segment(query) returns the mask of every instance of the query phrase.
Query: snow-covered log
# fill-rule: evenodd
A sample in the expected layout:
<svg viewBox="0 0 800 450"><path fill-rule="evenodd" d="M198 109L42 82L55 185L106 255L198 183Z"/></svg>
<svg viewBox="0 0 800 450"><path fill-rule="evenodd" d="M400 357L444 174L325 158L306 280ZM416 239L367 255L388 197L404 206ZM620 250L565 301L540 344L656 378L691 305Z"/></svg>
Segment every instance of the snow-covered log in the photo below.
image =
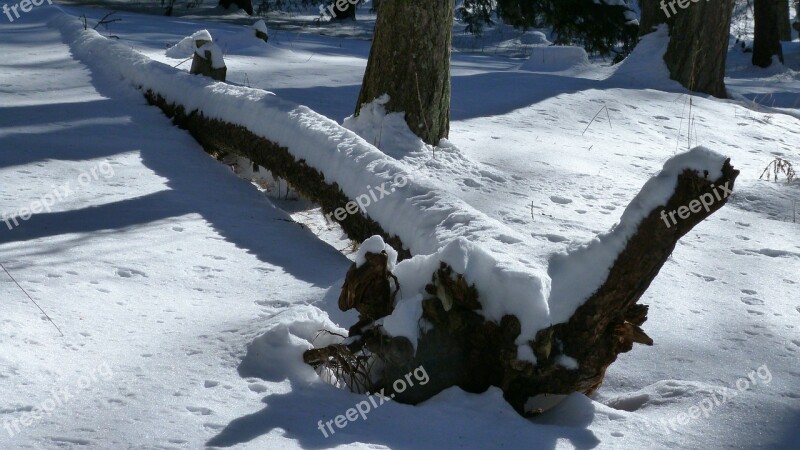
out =
<svg viewBox="0 0 800 450"><path fill-rule="evenodd" d="M339 303L343 310L354 308L360 312L359 322L350 329L347 345L310 350L304 355L307 363L317 366L362 358L366 353L379 361L371 375L375 382L367 387L374 392L393 392L392 383L415 367L424 366L432 382L411 390L393 393L395 399L402 402L418 403L451 386L458 386L470 392L482 392L494 385L503 389L505 398L522 414L537 413L536 403L527 403L541 395L579 392L590 394L601 385L606 369L619 355L632 349L634 343L652 345L653 341L641 328L647 317L648 306L637 303L670 255L680 238L726 203L738 173L728 159L720 160L701 148L669 160L660 175L650 180L627 208L619 225L611 232L600 236L587 245L551 260L550 272L553 277L550 306L555 309L554 300L578 306L567 321L539 330L534 338L527 341L528 350L518 347L517 342L527 318L509 314L498 320L487 320L485 312L489 300L480 296L477 289L444 262L437 268L420 299L419 332L415 342L398 335L389 324L397 322L393 307L405 307L395 301L385 254L365 252L363 260L348 272ZM567 284L589 286L589 291L578 288L564 289ZM403 275L394 286L405 289ZM593 280L598 274L604 278L598 287ZM566 291L577 298L561 298ZM713 161L720 165L715 169L707 165ZM588 291L585 301L580 297Z"/></svg>

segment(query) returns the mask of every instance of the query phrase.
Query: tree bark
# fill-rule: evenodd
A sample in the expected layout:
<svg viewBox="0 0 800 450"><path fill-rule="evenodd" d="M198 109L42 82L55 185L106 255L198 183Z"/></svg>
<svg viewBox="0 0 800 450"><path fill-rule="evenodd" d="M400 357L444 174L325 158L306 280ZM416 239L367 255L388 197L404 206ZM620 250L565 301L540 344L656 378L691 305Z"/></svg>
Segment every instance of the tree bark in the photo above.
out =
<svg viewBox="0 0 800 450"><path fill-rule="evenodd" d="M727 96L724 83L725 65L727 55L733 2L729 0L715 0L707 2L690 2L686 9L680 9L667 20L670 25L670 40L664 59L669 69L671 78L678 81L685 87L692 91L706 93L723 99Z"/></svg>
<svg viewBox="0 0 800 450"><path fill-rule="evenodd" d="M754 0L754 36L752 64L764 68L771 66L773 56L777 55L782 63L783 59L782 47L780 41L780 32L777 19L778 13L779 0Z"/></svg>
<svg viewBox="0 0 800 450"><path fill-rule="evenodd" d="M277 178L286 179L300 195L320 205L324 214L329 214L346 205L351 199L347 197L336 183L329 184L322 173L310 166L303 160L297 160L287 149L270 140L256 135L244 127L208 117L198 110L189 111L182 105L167 102L159 93L148 90L144 94L149 104L159 107L177 126L188 131L209 154L220 160L225 154L234 154L247 158L260 166L268 169ZM398 260L403 260L412 256L398 237L387 232L374 220L367 215L357 214L347 214L344 219L339 219L334 215L329 216L339 224L350 239L361 242L374 235L379 235L398 252Z"/></svg>
<svg viewBox="0 0 800 450"><path fill-rule="evenodd" d="M660 0L640 0L640 7L641 11L639 36L643 36L651 32L659 25L666 22L667 17L660 7Z"/></svg>
<svg viewBox="0 0 800 450"><path fill-rule="evenodd" d="M777 7L777 20L780 36L780 40L787 42L792 40L792 36L790 19L790 15L789 13L791 6L790 2L786 0L779 0Z"/></svg>
<svg viewBox="0 0 800 450"><path fill-rule="evenodd" d="M354 308L360 313L359 322L350 329L348 344L309 350L304 353L304 361L316 367L324 365L361 380L370 380L369 371L347 369L368 355L376 355L382 362L377 382L366 381L367 390L392 396L397 401L416 404L452 386L457 386L469 392L482 392L492 386L501 387L506 400L522 415L529 414L525 406L530 398L544 394L593 393L602 384L607 367L621 354L631 350L634 343L653 345L653 340L640 328L647 319L648 306L637 303L670 255L681 237L728 202L726 196L719 196L720 185L731 191L739 173L725 160L720 179L710 180L708 176L688 169L678 176L675 191L664 206L655 208L642 221L612 266L604 283L578 308L569 321L539 331L534 340L528 342L537 360L535 364L517 358L516 340L521 330L519 318L511 315L504 316L499 323L486 321L480 313L481 306L476 288L443 262L426 288L428 295L422 303L422 323L427 324L418 341L416 351L406 338L387 336L374 321L391 313L394 302L385 255L367 254L367 262L358 269L353 265L347 274L339 301L342 310ZM702 210L670 226L665 226L661 212L676 210L715 192L718 199L706 211ZM421 365L428 374L430 382L402 392L393 392L393 382ZM564 366L564 356L572 358L578 363L571 367Z"/></svg>
<svg viewBox="0 0 800 450"><path fill-rule="evenodd" d="M387 112L404 112L406 121L410 129L428 144L437 145L440 139L447 137L449 132L450 98L450 59L454 0L383 0L378 15L373 42L355 113L358 115L363 104L371 102L385 94L389 94L390 100L386 106Z"/></svg>

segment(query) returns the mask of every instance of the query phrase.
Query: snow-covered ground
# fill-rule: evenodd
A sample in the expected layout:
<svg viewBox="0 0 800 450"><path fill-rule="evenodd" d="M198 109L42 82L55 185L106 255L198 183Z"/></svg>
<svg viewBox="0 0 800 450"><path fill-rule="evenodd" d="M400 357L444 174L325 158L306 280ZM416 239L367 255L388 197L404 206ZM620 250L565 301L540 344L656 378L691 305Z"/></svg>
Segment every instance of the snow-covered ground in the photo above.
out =
<svg viewBox="0 0 800 450"><path fill-rule="evenodd" d="M650 39L626 63L610 68L563 55L557 67L471 51L453 54L453 120L449 144L435 151L405 137L391 116L373 116L388 128L377 136L347 125L443 192L509 227L540 255L562 250L610 229L636 193L675 154L701 144L729 157L741 172L730 204L685 236L641 302L652 306L645 327L656 346L638 347L613 364L599 393L592 400L577 394L539 418L523 420L504 401L498 389L477 396L452 389L417 407L388 403L326 438L317 425L353 408L363 397L325 385L299 358L310 342L325 343L318 330L348 328L355 316L339 312L335 300L349 260L338 251L346 244L307 203L270 199L214 160L125 82L69 51L74 42L51 22L61 14L57 7L42 7L0 28L0 214L14 213L47 197L54 205L11 228L0 222L0 261L65 332L60 335L5 273L0 272L0 293L4 305L0 341L0 448L199 448L207 445L249 448L769 448L800 447L800 234L793 210L800 186L758 181L762 169L778 155L800 165L800 41L785 44L787 67L752 70L740 50L731 49L728 82L734 101L690 97L666 77L657 52L664 40ZM165 49L197 31L207 28L225 53L229 81L270 91L341 123L353 111L369 49L369 41L282 31L267 44L242 46L242 25L120 13L121 20L102 32L156 60L175 66L183 60L167 57ZM85 13L91 26L106 11L71 6L63 9L76 18ZM727 387L738 394L724 401L718 390ZM749 377L750 386L740 391L735 383Z"/></svg>

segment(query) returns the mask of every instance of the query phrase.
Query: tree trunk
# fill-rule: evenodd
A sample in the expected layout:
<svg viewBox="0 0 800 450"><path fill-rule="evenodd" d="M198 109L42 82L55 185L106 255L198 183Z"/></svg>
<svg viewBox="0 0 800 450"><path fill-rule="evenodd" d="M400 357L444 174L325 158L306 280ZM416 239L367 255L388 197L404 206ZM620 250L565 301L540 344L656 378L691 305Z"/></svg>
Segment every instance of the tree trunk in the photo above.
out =
<svg viewBox="0 0 800 450"><path fill-rule="evenodd" d="M790 18L789 12L791 7L790 2L786 0L779 0L777 7L777 19L780 36L780 40L787 42L792 40L792 36Z"/></svg>
<svg viewBox="0 0 800 450"><path fill-rule="evenodd" d="M706 93L721 98L727 97L724 83L725 65L727 55L733 2L729 0L715 0L707 2L690 2L686 9L680 9L667 20L670 25L670 40L664 59L669 69L671 78L679 82L691 91Z"/></svg>
<svg viewBox="0 0 800 450"><path fill-rule="evenodd" d="M440 139L447 137L449 132L450 98L450 59L454 0L383 0L378 15L373 42L355 113L357 116L363 104L371 102L385 94L389 94L390 100L386 105L387 112L405 112L406 121L412 131L428 144L437 145Z"/></svg>
<svg viewBox="0 0 800 450"><path fill-rule="evenodd" d="M792 28L799 33L800 33L800 1L799 1L795 3L796 13L796 15L794 20L792 24Z"/></svg>
<svg viewBox="0 0 800 450"><path fill-rule="evenodd" d="M220 0L219 5L226 9L229 9L231 5L235 4L241 9L248 13L248 15L252 16L254 12L252 4L252 0Z"/></svg>
<svg viewBox="0 0 800 450"><path fill-rule="evenodd" d="M501 387L506 400L522 415L532 413L525 407L530 398L548 394L593 393L601 385L607 368L620 354L631 350L634 343L653 345L653 340L640 328L647 319L648 306L637 303L670 255L681 237L724 205L739 173L726 159L721 168L721 177L715 180L689 169L677 176L675 191L663 207L656 207L643 219L610 269L605 281L575 312L569 321L541 330L528 344L536 359L536 364L518 358L517 338L521 332L520 319L510 314L498 322L484 320L476 288L443 262L426 288L428 295L422 303L421 323L426 324L415 349L406 337L389 337L374 321L392 313L394 302L385 254L367 253L366 263L358 268L354 263L347 273L339 300L341 310L354 308L360 313L359 322L350 329L348 343L307 350L303 360L314 367L325 366L363 382L358 387L383 394L401 402L416 404L454 385L470 392L482 392L492 386ZM429 376L429 383L393 393L393 381L421 366ZM712 200L710 207L703 209L670 226L665 226L664 212L685 209L706 196ZM373 355L382 362L376 382L369 375L371 370L364 370L365 355Z"/></svg>
<svg viewBox="0 0 800 450"><path fill-rule="evenodd" d="M660 0L640 0L640 7L641 11L639 36L643 36L653 31L654 28L659 25L666 22L666 15L661 9L660 4Z"/></svg>
<svg viewBox="0 0 800 450"><path fill-rule="evenodd" d="M780 32L777 20L778 15L777 11L780 0L754 0L754 36L752 64L764 68L771 66L773 55L778 55L780 61L783 62L783 58L782 47L780 41Z"/></svg>

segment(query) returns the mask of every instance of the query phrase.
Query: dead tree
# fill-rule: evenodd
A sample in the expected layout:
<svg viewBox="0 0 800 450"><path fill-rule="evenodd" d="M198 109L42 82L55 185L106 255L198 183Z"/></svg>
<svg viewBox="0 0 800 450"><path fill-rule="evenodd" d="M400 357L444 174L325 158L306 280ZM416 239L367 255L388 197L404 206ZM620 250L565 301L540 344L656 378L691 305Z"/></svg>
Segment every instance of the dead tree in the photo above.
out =
<svg viewBox="0 0 800 450"><path fill-rule="evenodd" d="M620 354L631 350L634 343L652 345L653 341L641 328L647 318L648 306L637 303L670 255L681 237L727 202L727 197L716 202L706 211L701 210L671 227L666 227L660 215L663 210L673 211L713 191L715 185L732 187L739 172L725 160L720 179L710 180L707 175L687 169L678 176L675 191L663 207L655 208L642 220L611 268L604 282L576 311L568 321L542 330L528 344L537 360L535 364L518 358L516 340L521 331L520 319L509 314L498 322L488 321L480 314L481 305L477 289L443 263L426 287L427 295L422 304L422 317L428 325L420 333L416 351L406 337L388 337L374 321L391 313L394 293L384 254L367 254L367 262L357 269L354 264L347 274L339 302L342 310L354 308L360 313L360 321L351 328L347 344L309 350L303 354L305 362L316 367L325 365L354 379L370 380L364 373L348 373L348 368L359 368L355 372L364 370L364 355L373 355L378 361L377 380L364 387L373 392L391 393L393 382L422 364L429 376L430 383L393 394L396 401L416 404L449 387L458 386L469 392L482 392L492 386L501 387L507 401L521 414L536 413L525 409L526 400L540 394L592 393L601 385L607 368ZM567 355L575 359L577 367L564 367L562 357Z"/></svg>

